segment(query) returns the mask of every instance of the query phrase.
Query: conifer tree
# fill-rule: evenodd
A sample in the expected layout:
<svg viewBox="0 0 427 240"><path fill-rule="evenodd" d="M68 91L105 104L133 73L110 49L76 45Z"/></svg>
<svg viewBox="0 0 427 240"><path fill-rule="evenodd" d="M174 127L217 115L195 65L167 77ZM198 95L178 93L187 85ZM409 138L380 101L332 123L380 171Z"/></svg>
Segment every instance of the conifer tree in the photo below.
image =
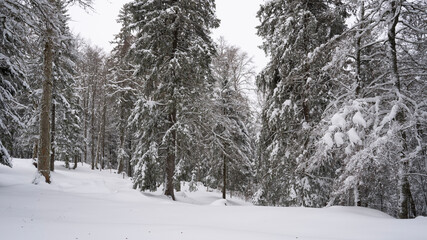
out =
<svg viewBox="0 0 427 240"><path fill-rule="evenodd" d="M115 36L114 47L111 54L110 59L112 67L109 71L109 81L108 86L112 96L115 100L114 104L115 108L115 113L117 120L116 124L120 141L117 150L117 169L119 174L123 172L125 168L129 168L127 172L129 176L132 174L129 163L131 159L130 150L127 143L131 140L132 131L128 127L128 118L135 102L135 95L139 88L136 79L133 75L134 68L132 66L129 61L128 54L135 38L131 33L129 24L130 22L130 4L125 4L119 14L118 22L121 23L122 27L119 33Z"/></svg>
<svg viewBox="0 0 427 240"><path fill-rule="evenodd" d="M344 29L343 19L345 12L341 11L340 2L336 1L334 6L326 1L296 1L278 0L264 3L258 13L261 24L258 28L258 35L265 39L262 48L271 58L270 62L258 77L257 84L266 96L265 104L262 114L262 125L260 140L260 157L259 161L262 165L258 175L261 185L257 194L259 204L319 206L324 205L328 198L327 193L319 186L323 183L296 171L298 162L310 156L313 141L310 137L314 126L316 126L329 100L330 76L321 71L330 58L328 51L320 52L316 50L334 36L341 33Z"/></svg>
<svg viewBox="0 0 427 240"><path fill-rule="evenodd" d="M177 0L159 1L137 0L131 5L132 28L136 33L135 45L131 52L133 61L137 66L136 74L144 81L144 94L140 96L133 113L133 118L146 118L147 122L155 123L151 120L154 116L157 120L156 125L144 124L155 132L157 136L147 139L141 139L152 131L146 128L139 129L137 149L142 156L146 155L148 146L156 146L157 151L156 155L164 167L165 177L165 195L169 196L174 200L174 184L175 168L180 151L177 147L185 141L185 137L192 138L195 120L200 115L200 106L195 105L206 91L210 75L209 63L215 50L210 37L210 29L219 25L215 15L215 4L213 0ZM152 108L151 115L141 116L142 112L135 112ZM144 166L143 162L136 165ZM137 125L142 126L142 121ZM144 161L140 157L138 161Z"/></svg>
<svg viewBox="0 0 427 240"><path fill-rule="evenodd" d="M29 40L27 37L28 33L28 24L34 19L32 15L25 4L20 1L1 0L0 5L0 94L0 164L12 166L9 151L13 149L12 140L13 125L23 126L23 123L17 111L18 102L17 101L17 95L21 92L29 89L26 77L26 67L25 63L26 53L28 52Z"/></svg>

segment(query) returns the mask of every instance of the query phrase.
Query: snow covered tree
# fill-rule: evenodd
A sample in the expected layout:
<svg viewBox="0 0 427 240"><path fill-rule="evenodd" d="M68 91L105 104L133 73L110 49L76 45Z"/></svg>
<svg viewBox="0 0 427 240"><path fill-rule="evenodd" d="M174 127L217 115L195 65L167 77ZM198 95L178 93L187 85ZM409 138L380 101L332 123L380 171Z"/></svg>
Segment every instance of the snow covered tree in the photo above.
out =
<svg viewBox="0 0 427 240"><path fill-rule="evenodd" d="M297 171L298 163L312 154L313 139L311 139L311 133L318 122L331 97L329 94L331 82L331 77L321 70L331 58L330 51L318 51L318 48L324 44L330 39L344 30L344 21L345 11L342 11L340 1L333 2L325 1L309 1L305 0L297 1L278 0L265 2L257 14L262 23L258 28L258 35L265 39L262 48L271 58L270 62L258 77L257 82L259 89L265 93L265 103L262 114L262 126L260 138L260 170L258 176L260 183L256 201L260 204L285 205L323 206L328 198L328 191L322 187L323 182Z"/></svg>
<svg viewBox="0 0 427 240"><path fill-rule="evenodd" d="M53 57L53 61L54 65L52 70L53 72L52 101L51 114L51 145L50 170L54 172L54 163L55 159L60 159L65 161L68 167L70 159L75 159L79 152L78 147L83 143L79 129L79 116L80 110L78 104L78 98L75 78L76 74L76 69L77 53L76 42L67 25L68 19L65 2L56 2L56 6L58 13L58 20L60 23L57 27L57 31L62 37L57 43L56 50ZM57 150L58 156L54 155Z"/></svg>
<svg viewBox="0 0 427 240"><path fill-rule="evenodd" d="M213 0L177 0L159 1L137 0L132 3L131 9L132 21L132 29L136 34L135 44L131 51L133 61L137 66L136 74L144 81L144 94L140 96L132 115L134 119L142 118L143 122L135 122L140 126L144 125L152 130L145 128L139 128L137 148L142 156L148 154L149 146L155 146L158 150L156 154L150 154L158 157L164 167L165 179L165 195L169 196L174 200L174 183L175 167L181 150L177 148L182 143L198 144L191 138L200 113L201 106L197 104L206 91L210 75L209 65L213 54L215 50L210 37L210 29L218 26L219 22L215 15L215 4ZM148 120L154 116L157 120L156 125L149 125L145 122L155 122ZM156 133L155 138L142 139L151 132ZM144 112L152 115L141 116L143 109L147 110ZM145 164L139 162L135 165L143 166ZM137 168L134 173L142 171ZM137 161L144 161L142 157ZM153 111L147 111L151 107ZM142 179L135 175L136 179Z"/></svg>
<svg viewBox="0 0 427 240"><path fill-rule="evenodd" d="M110 93L115 100L114 104L117 121L115 124L118 130L118 134L120 141L117 150L117 168L120 175L126 168L128 176L132 175L132 170L130 166L131 154L127 143L131 140L132 131L128 127L128 120L135 101L135 96L138 89L138 85L133 74L134 68L129 62L128 55L130 48L134 41L134 37L131 33L129 26L131 18L129 10L130 4L124 5L119 14L118 22L122 24L122 27L119 33L115 36L114 47L111 54L110 59L112 67L109 70L109 80L108 87Z"/></svg>
<svg viewBox="0 0 427 240"><path fill-rule="evenodd" d="M28 25L32 20L32 16L24 2L20 1L1 0L0 3L0 110L0 164L12 166L9 151L13 149L11 136L13 125L23 125L16 108L19 105L16 99L17 94L22 91L28 90L29 87L27 83L25 59L29 44L29 39L27 38L28 30Z"/></svg>
<svg viewBox="0 0 427 240"><path fill-rule="evenodd" d="M81 92L80 93L81 99L80 103L83 110L83 114L82 118L83 124L84 145L83 150L83 161L91 164L92 169L99 168L96 164L97 142L99 130L99 123L101 122L99 118L99 112L102 112L102 99L103 95L102 92L104 88L104 75L106 74L105 63L106 62L104 52L98 47L86 44L81 51L81 56L78 62L78 76L77 76L79 83Z"/></svg>
<svg viewBox="0 0 427 240"><path fill-rule="evenodd" d="M222 189L223 197L225 200L227 189L249 194L251 186L254 151L252 136L249 132L252 116L248 103L248 99L243 91L245 87L254 76L250 58L238 48L227 44L222 37L217 44L217 54L214 58L212 64L213 75L216 81L214 89L214 102L208 119L211 119L210 125L212 129L210 136L211 163L210 164L213 168L208 176L219 178L215 173L221 168L222 170Z"/></svg>
<svg viewBox="0 0 427 240"><path fill-rule="evenodd" d="M357 1L358 9L357 20L348 37L338 44L354 43L353 47L345 47L346 51L336 53L336 59L344 60L348 56L352 56L350 60L332 63L328 69L340 73L338 78L342 87L336 88L335 97L325 112L322 123L319 127L319 135L323 139L316 145L316 152L307 163L301 164L307 173L312 173L326 167L336 171L332 174L327 177L334 177L334 189L330 204L336 203L348 205L358 205L376 208L401 218L406 218L425 213L425 180L425 162L421 160L425 150L425 121L422 117L425 113L425 92L419 89L425 89L425 69L420 62L425 61L425 53L422 49L425 44L426 22L425 24L426 3L422 1Z"/></svg>
<svg viewBox="0 0 427 240"><path fill-rule="evenodd" d="M39 139L38 168L38 172L44 177L46 182L50 183L51 138L51 125L50 118L52 99L52 89L54 77L54 64L55 52L62 48L61 42L63 35L61 31L67 23L64 17L63 6L67 3L79 3L85 6L91 2L89 1L80 0L72 1L49 0L47 1L31 1L32 10L36 12L39 22L37 32L40 36L40 45L43 49L43 75L42 94L40 102L40 124L39 131L40 135Z"/></svg>

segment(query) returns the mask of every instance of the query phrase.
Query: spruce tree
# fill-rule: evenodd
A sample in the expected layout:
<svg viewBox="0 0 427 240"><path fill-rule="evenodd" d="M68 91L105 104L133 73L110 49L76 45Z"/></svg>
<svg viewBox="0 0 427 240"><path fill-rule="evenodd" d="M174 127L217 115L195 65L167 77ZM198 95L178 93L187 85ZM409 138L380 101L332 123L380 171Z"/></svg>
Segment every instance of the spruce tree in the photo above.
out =
<svg viewBox="0 0 427 240"><path fill-rule="evenodd" d="M23 2L19 1L0 0L0 5L0 95L0 163L8 166L12 166L10 155L10 151L14 148L12 137L14 129L14 125L23 126L21 118L17 111L17 96L23 91L29 90L29 86L26 79L27 69L25 62L26 55L28 48L30 42L28 38L29 33L27 24L33 21L34 17Z"/></svg>
<svg viewBox="0 0 427 240"><path fill-rule="evenodd" d="M136 74L144 81L144 94L140 96L133 113L134 118L157 118L156 125L146 125L150 129L144 128L139 129L137 148L140 154L144 156L150 146L154 146L158 150L156 154L150 154L157 156L164 167L165 177L165 194L175 200L174 189L175 165L182 158L178 160L180 149L176 148L188 138L195 136L192 130L200 112L200 107L196 104L206 91L210 75L209 63L215 50L210 35L210 29L218 26L219 22L215 15L215 4L213 0L177 0L159 1L137 0L131 5L132 28L136 33L136 38L134 46L131 52L133 61L137 66ZM147 139L141 139L152 131L156 132L154 137ZM149 115L141 116L141 112L144 108ZM142 178L135 175L136 179ZM138 161L144 161L140 157ZM190 140L195 144L195 140Z"/></svg>
<svg viewBox="0 0 427 240"><path fill-rule="evenodd" d="M260 138L260 152L259 161L262 165L259 172L260 186L257 194L259 204L321 206L325 204L328 198L327 193L321 186L323 182L297 171L298 163L312 154L313 139L310 137L330 99L329 90L331 78L321 70L327 63L330 57L329 51L319 52L318 48L330 39L344 30L343 17L346 13L341 10L339 0L333 5L327 1L295 1L279 0L264 3L258 13L261 24L258 28L258 35L265 39L262 48L271 58L270 62L258 77L257 83L259 87L265 94L265 103L262 114L262 126Z"/></svg>

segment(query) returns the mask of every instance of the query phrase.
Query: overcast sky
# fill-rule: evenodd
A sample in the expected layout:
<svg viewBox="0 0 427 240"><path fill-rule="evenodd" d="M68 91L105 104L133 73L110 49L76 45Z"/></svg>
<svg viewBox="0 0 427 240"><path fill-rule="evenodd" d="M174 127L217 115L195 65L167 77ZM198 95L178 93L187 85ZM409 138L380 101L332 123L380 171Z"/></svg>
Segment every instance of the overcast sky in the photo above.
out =
<svg viewBox="0 0 427 240"><path fill-rule="evenodd" d="M259 71L266 65L267 61L263 51L258 48L262 43L261 39L257 36L255 27L259 24L256 14L260 5L265 0L216 0L217 10L217 16L221 21L221 26L213 31L213 37L215 40L222 36L231 44L239 47L253 57L256 68ZM70 27L75 34L79 33L83 37L89 40L93 44L105 49L108 53L112 48L110 42L113 38L114 34L118 33L120 26L116 21L120 9L122 5L131 0L94 0L93 8L96 11L88 13L76 6L72 7L69 12L71 17Z"/></svg>

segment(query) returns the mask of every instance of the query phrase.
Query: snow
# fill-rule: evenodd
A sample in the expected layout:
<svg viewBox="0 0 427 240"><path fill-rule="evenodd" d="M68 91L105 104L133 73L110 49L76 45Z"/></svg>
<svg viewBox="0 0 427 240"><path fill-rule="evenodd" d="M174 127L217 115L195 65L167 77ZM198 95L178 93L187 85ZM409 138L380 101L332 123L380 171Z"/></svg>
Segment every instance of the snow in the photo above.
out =
<svg viewBox="0 0 427 240"><path fill-rule="evenodd" d="M337 113L338 114L334 114L334 115L331 119L332 126L333 125L337 127L339 127L343 129L344 128L346 124L346 120L345 119L341 114Z"/></svg>
<svg viewBox="0 0 427 240"><path fill-rule="evenodd" d="M338 147L339 147L344 144L344 139L343 139L345 135L341 132L336 132L334 135L334 140L336 143Z"/></svg>
<svg viewBox="0 0 427 240"><path fill-rule="evenodd" d="M292 101L288 99L289 100L285 100L283 104L282 108L290 107L292 103Z"/></svg>
<svg viewBox="0 0 427 240"><path fill-rule="evenodd" d="M382 126L391 121L395 118L399 110L399 106L397 105L393 105L393 106L389 114L385 117L384 118L381 123Z"/></svg>
<svg viewBox="0 0 427 240"><path fill-rule="evenodd" d="M362 240L396 240L400 239L423 240L427 235L427 218L421 217L410 220L398 220L378 211L357 207L332 207L320 209L296 207L292 208L264 207L257 207L233 197L223 201L219 192L200 187L198 192L187 192L187 185L183 186L184 191L176 193L176 203L158 193L142 193L132 189L130 180L109 171L91 171L88 165L80 166L75 170L66 170L61 163L57 163L56 170L52 175L53 184L49 185L43 182L36 185L31 184L35 171L29 159L14 159L14 168L0 166L0 230L2 239L60 240L88 240L92 239L113 240L134 240L145 239L149 240L168 239L196 240L239 239L252 240L267 239L289 240L293 239L310 240L330 240L335 239Z"/></svg>
<svg viewBox="0 0 427 240"><path fill-rule="evenodd" d="M359 112L357 112L353 117L352 121L353 121L354 124L362 126L365 128L366 128L367 124L364 118L363 119L363 115Z"/></svg>
<svg viewBox="0 0 427 240"><path fill-rule="evenodd" d="M362 145L362 141L354 128L351 128L348 132L349 139L351 143L356 144Z"/></svg>
<svg viewBox="0 0 427 240"><path fill-rule="evenodd" d="M324 136L323 138L323 142L330 148L332 148L334 143L332 139L331 133L327 132Z"/></svg>

